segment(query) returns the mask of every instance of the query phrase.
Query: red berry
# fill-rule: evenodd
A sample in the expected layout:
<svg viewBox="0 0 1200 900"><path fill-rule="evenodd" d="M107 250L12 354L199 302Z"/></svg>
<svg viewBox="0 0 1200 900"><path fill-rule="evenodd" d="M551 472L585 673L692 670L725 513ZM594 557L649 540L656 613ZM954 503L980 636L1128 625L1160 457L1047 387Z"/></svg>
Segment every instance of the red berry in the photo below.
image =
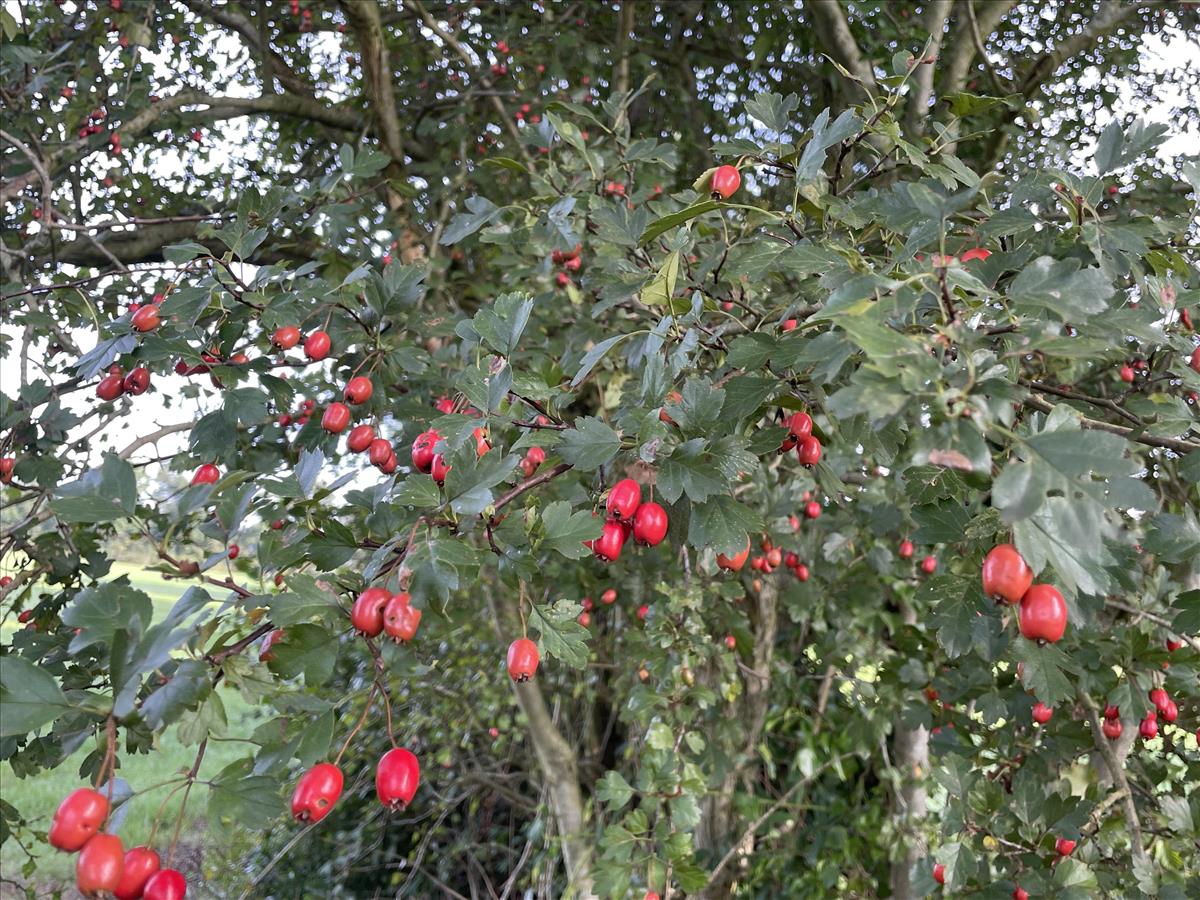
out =
<svg viewBox="0 0 1200 900"><path fill-rule="evenodd" d="M1200 373L1200 346L1197 346L1193 351L1190 357L1189 366L1196 372Z"/></svg>
<svg viewBox="0 0 1200 900"><path fill-rule="evenodd" d="M540 659L538 647L534 641L523 637L512 642L507 652L507 667L510 677L517 682L524 682L533 678L536 673Z"/></svg>
<svg viewBox="0 0 1200 900"><path fill-rule="evenodd" d="M487 438L487 434L484 428L480 427L474 429L473 434L476 444L477 457L481 457L487 454L491 450L491 445Z"/></svg>
<svg viewBox="0 0 1200 900"><path fill-rule="evenodd" d="M985 260L991 255L990 251L984 248L976 247L967 250L961 254L960 261L964 263L977 259L980 260Z"/></svg>
<svg viewBox="0 0 1200 900"><path fill-rule="evenodd" d="M821 514L822 509L821 504L817 501L813 500L806 504L805 509L805 516L810 519L817 519Z"/></svg>
<svg viewBox="0 0 1200 900"><path fill-rule="evenodd" d="M601 602L608 605L615 603L618 595L616 589L608 588L601 595Z"/></svg>
<svg viewBox="0 0 1200 900"><path fill-rule="evenodd" d="M1102 730L1105 737L1111 740L1116 740L1120 738L1123 728L1121 720L1115 717L1105 719L1102 724Z"/></svg>
<svg viewBox="0 0 1200 900"><path fill-rule="evenodd" d="M112 401L120 397L124 390L122 374L118 373L106 375L97 385L95 392L97 397L105 401Z"/></svg>
<svg viewBox="0 0 1200 900"><path fill-rule="evenodd" d="M433 457L430 472L433 479L439 486L444 486L445 480L451 468L446 462L442 454L435 454Z"/></svg>
<svg viewBox="0 0 1200 900"><path fill-rule="evenodd" d="M796 450L798 459L803 466L810 468L814 466L820 461L822 453L822 446L820 440L814 436L808 436L798 443Z"/></svg>
<svg viewBox="0 0 1200 900"><path fill-rule="evenodd" d="M409 593L401 592L391 597L383 608L384 632L397 644L406 643L414 638L419 626L422 614L420 609L411 606Z"/></svg>
<svg viewBox="0 0 1200 900"><path fill-rule="evenodd" d="M578 623L585 628L590 627L591 621L591 614L587 611L582 611L577 618Z"/></svg>
<svg viewBox="0 0 1200 900"><path fill-rule="evenodd" d="M1060 837L1056 839L1055 846L1055 852L1061 857L1069 856L1075 848L1077 843L1076 841Z"/></svg>
<svg viewBox="0 0 1200 900"><path fill-rule="evenodd" d="M142 307L135 312L131 319L131 323L134 329L139 332L147 332L157 329L161 323L160 312L157 306L150 305Z"/></svg>
<svg viewBox="0 0 1200 900"><path fill-rule="evenodd" d="M739 189L741 182L740 171L733 165L724 165L717 168L713 173L710 179L710 189L715 198L727 199Z"/></svg>
<svg viewBox="0 0 1200 900"><path fill-rule="evenodd" d="M718 554L716 560L718 567L729 571L740 572L744 566L749 556L750 550L750 542L748 537L746 545L744 550L736 554L731 557L724 554Z"/></svg>
<svg viewBox="0 0 1200 900"><path fill-rule="evenodd" d="M1183 640L1168 638L1165 643L1167 650L1172 653L1180 649L1183 645Z"/></svg>
<svg viewBox="0 0 1200 900"><path fill-rule="evenodd" d="M183 900L186 894L187 884L183 875L176 869L162 869L151 876L147 882L142 897L146 900Z"/></svg>
<svg viewBox="0 0 1200 900"><path fill-rule="evenodd" d="M640 485L632 479L626 478L616 483L610 491L606 505L609 518L627 522L632 520L640 504L641 494Z"/></svg>
<svg viewBox="0 0 1200 900"><path fill-rule="evenodd" d="M638 607L636 614L639 621L644 622L649 610L649 605L643 604Z"/></svg>
<svg viewBox="0 0 1200 900"><path fill-rule="evenodd" d="M240 553L240 547L236 544L231 544L228 548L228 559L232 560L236 560Z"/></svg>
<svg viewBox="0 0 1200 900"><path fill-rule="evenodd" d="M1032 709L1032 716L1035 722L1039 724L1045 724L1050 721L1053 715L1053 708L1041 702L1037 702Z"/></svg>
<svg viewBox="0 0 1200 900"><path fill-rule="evenodd" d="M1029 900L1029 893L1019 886L1016 886L1012 894L1013 900Z"/></svg>
<svg viewBox="0 0 1200 900"><path fill-rule="evenodd" d="M284 637L286 633L284 629L274 629L267 634L264 639L261 646L259 656L259 662L268 663L274 660L275 656L272 649L275 644Z"/></svg>
<svg viewBox="0 0 1200 900"><path fill-rule="evenodd" d="M1168 700L1164 707L1160 712L1164 720L1168 723L1173 723L1177 720L1178 714L1178 709L1174 700Z"/></svg>
<svg viewBox="0 0 1200 900"><path fill-rule="evenodd" d="M124 862L124 851L120 838L113 834L98 833L88 840L77 859L76 866L77 889L85 896L90 897L111 893L120 884Z"/></svg>
<svg viewBox="0 0 1200 900"><path fill-rule="evenodd" d="M196 469L191 480L191 485L204 484L212 484L219 480L221 476L219 468L213 464L203 464Z"/></svg>
<svg viewBox="0 0 1200 900"><path fill-rule="evenodd" d="M420 769L416 756L405 748L393 748L384 755L378 763L375 780L377 795L380 802L391 811L403 810L410 804L419 784Z"/></svg>
<svg viewBox="0 0 1200 900"><path fill-rule="evenodd" d="M411 456L414 467L419 471L427 474L431 472L433 459L435 454L434 448L441 439L440 433L432 429L418 435L412 446Z"/></svg>
<svg viewBox="0 0 1200 900"><path fill-rule="evenodd" d="M813 423L811 418L807 413L801 412L796 412L789 417L787 421L787 425L789 437L795 442L799 442L808 437L812 434Z"/></svg>
<svg viewBox="0 0 1200 900"><path fill-rule="evenodd" d="M730 634L724 638L724 642L727 648L732 650L736 648L736 639L734 635Z"/></svg>
<svg viewBox="0 0 1200 900"><path fill-rule="evenodd" d="M48 834L48 842L57 849L72 852L80 850L92 836L96 834L107 816L109 807L106 797L97 791L86 788L81 788L74 791L63 800L54 815Z"/></svg>
<svg viewBox="0 0 1200 900"><path fill-rule="evenodd" d="M159 854L150 847L134 847L125 853L121 878L113 893L117 900L137 900L142 897L147 883L152 876L159 871L161 864Z"/></svg>
<svg viewBox="0 0 1200 900"><path fill-rule="evenodd" d="M347 444L348 449L353 452L358 453L366 451L376 438L374 428L369 424L363 424L353 427L348 435ZM388 448L390 453L391 447L389 443Z"/></svg>
<svg viewBox="0 0 1200 900"><path fill-rule="evenodd" d="M898 554L901 559L909 559L913 556L914 550L914 546L911 540L904 539L899 546Z"/></svg>
<svg viewBox="0 0 1200 900"><path fill-rule="evenodd" d="M139 366L131 371L124 380L123 385L123 389L126 393L137 396L146 392L150 385L150 372L145 366Z"/></svg>
<svg viewBox="0 0 1200 900"><path fill-rule="evenodd" d="M794 568L794 572L798 580L802 582L808 582L810 575L809 569L805 563L800 563Z"/></svg>
<svg viewBox="0 0 1200 900"><path fill-rule="evenodd" d="M272 336L272 344L281 350L288 350L296 346L299 342L301 337L301 333L299 328L295 326L285 326L277 329Z"/></svg>
<svg viewBox="0 0 1200 900"><path fill-rule="evenodd" d="M601 536L590 543L595 556L602 561L611 562L618 559L627 535L626 528L618 521L609 521L604 524Z"/></svg>
<svg viewBox="0 0 1200 900"><path fill-rule="evenodd" d="M1159 687L1152 689L1149 693L1149 698L1151 702L1156 708L1160 712L1165 708L1170 699L1165 689Z"/></svg>
<svg viewBox="0 0 1200 900"><path fill-rule="evenodd" d="M1157 715L1152 711L1147 713L1144 719L1140 722L1139 729L1139 733L1142 738L1148 740L1155 738L1158 734Z"/></svg>
<svg viewBox="0 0 1200 900"><path fill-rule="evenodd" d="M648 502L639 505L634 515L633 528L633 536L636 543L643 546L653 547L660 543L664 538L668 530L669 525L667 513L658 503Z"/></svg>
<svg viewBox="0 0 1200 900"><path fill-rule="evenodd" d="M369 400L373 392L373 384L369 378L365 376L356 376L349 381L345 389L345 397L348 402L352 404L360 404Z"/></svg>
<svg viewBox="0 0 1200 900"><path fill-rule="evenodd" d="M1032 585L1033 573L1017 550L1011 544L1000 544L993 548L984 559L982 570L982 581L984 594L1010 604L1017 604Z"/></svg>
<svg viewBox="0 0 1200 900"><path fill-rule="evenodd" d="M379 587L370 587L361 592L356 599L351 612L351 623L358 634L370 637L378 636L384 629L384 608L391 598L391 594L386 589Z"/></svg>
<svg viewBox="0 0 1200 900"><path fill-rule="evenodd" d="M314 361L324 360L329 354L331 347L331 341L329 335L323 331L315 331L308 336L304 343L304 351L309 360Z"/></svg>
<svg viewBox="0 0 1200 900"><path fill-rule="evenodd" d="M306 822L318 822L330 812L340 796L343 788L343 774L336 765L329 763L320 763L304 773L296 784L291 801L291 813L296 820Z"/></svg>
<svg viewBox="0 0 1200 900"><path fill-rule="evenodd" d="M923 558L920 563L920 567L923 573L930 575L936 571L938 563L937 558L931 555L928 555Z"/></svg>
<svg viewBox="0 0 1200 900"><path fill-rule="evenodd" d="M1120 714L1119 707L1112 704L1107 704L1102 715L1106 719L1114 719L1119 718Z"/></svg>
<svg viewBox="0 0 1200 900"><path fill-rule="evenodd" d="M349 407L339 402L332 402L326 408L322 417L322 428L326 431L333 434L341 433L349 425L351 414Z"/></svg>
<svg viewBox="0 0 1200 900"><path fill-rule="evenodd" d="M1034 584L1021 599L1018 619L1021 633L1026 639L1053 643L1061 639L1065 631L1067 620L1067 606L1061 594L1053 586L1045 584Z"/></svg>
<svg viewBox="0 0 1200 900"><path fill-rule="evenodd" d="M368 459L371 464L377 466L382 466L386 463L388 459L394 455L394 450L390 442L383 438L374 438L368 445Z"/></svg>
<svg viewBox="0 0 1200 900"><path fill-rule="evenodd" d="M1120 366L1119 372L1119 376L1122 381L1128 383L1132 383L1135 378L1135 373L1133 368L1127 364Z"/></svg>
<svg viewBox="0 0 1200 900"><path fill-rule="evenodd" d="M938 884L943 885L945 884L945 864L938 863L934 865L932 873L934 879Z"/></svg>
<svg viewBox="0 0 1200 900"><path fill-rule="evenodd" d="M7 484L11 483L16 460L15 457L4 457L0 459L0 483Z"/></svg>

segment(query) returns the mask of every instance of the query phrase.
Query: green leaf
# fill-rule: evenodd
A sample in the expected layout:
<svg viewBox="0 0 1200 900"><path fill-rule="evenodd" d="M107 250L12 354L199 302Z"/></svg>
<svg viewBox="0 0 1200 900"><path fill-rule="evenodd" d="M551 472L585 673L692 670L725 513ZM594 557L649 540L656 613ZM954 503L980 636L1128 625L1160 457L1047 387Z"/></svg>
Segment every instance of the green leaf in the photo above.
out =
<svg viewBox="0 0 1200 900"><path fill-rule="evenodd" d="M912 539L921 543L954 543L963 539L964 532L970 520L970 512L961 502L945 501L941 503L913 507L912 516L918 528Z"/></svg>
<svg viewBox="0 0 1200 900"><path fill-rule="evenodd" d="M718 388L714 389L707 379L695 378L688 380L683 389L681 401L671 414L682 431L690 436L711 435L720 421L725 398L725 390Z"/></svg>
<svg viewBox="0 0 1200 900"><path fill-rule="evenodd" d="M479 310L472 320L476 331L494 350L503 356L510 357L516 349L534 306L534 300L529 294L518 292L501 295L490 306Z"/></svg>
<svg viewBox="0 0 1200 900"><path fill-rule="evenodd" d="M646 735L646 745L652 749L662 751L673 749L675 737L669 726L660 721L656 721L649 728Z"/></svg>
<svg viewBox="0 0 1200 900"><path fill-rule="evenodd" d="M1010 461L993 483L992 505L1000 510L1004 521L1010 524L1033 515L1043 502L1052 483L1051 477L1045 466L1039 462Z"/></svg>
<svg viewBox="0 0 1200 900"><path fill-rule="evenodd" d="M757 532L763 530L763 522L758 512L736 501L731 497L723 495L709 499L706 503L692 505L689 523L688 542L698 550L711 549L717 553L731 554L743 551L750 532Z"/></svg>
<svg viewBox="0 0 1200 900"><path fill-rule="evenodd" d="M534 605L530 609L529 626L539 633L538 643L543 655L560 660L576 670L586 667L589 653L587 642L590 636L589 631L576 621L581 609L579 604L563 599L553 604Z"/></svg>
<svg viewBox="0 0 1200 900"><path fill-rule="evenodd" d="M10 654L4 657L0 669L0 737L21 737L44 726L72 708L53 675L22 657Z"/></svg>
<svg viewBox="0 0 1200 900"><path fill-rule="evenodd" d="M62 612L62 622L79 632L72 638L71 653L78 653L95 644L109 644L116 630L127 630L137 637L150 626L153 614L153 605L148 595L123 583L106 583L83 589L76 594L74 599Z"/></svg>
<svg viewBox="0 0 1200 900"><path fill-rule="evenodd" d="M705 213L721 208L722 204L712 200L704 200L676 212L663 217L653 223L643 232L639 241L639 246L644 246L667 231Z"/></svg>
<svg viewBox="0 0 1200 900"><path fill-rule="evenodd" d="M948 575L939 575L923 583L918 590L918 597L932 606L930 622L937 627L937 640L951 659L961 656L970 651L973 641L972 623L978 610L976 590L961 577Z"/></svg>
<svg viewBox="0 0 1200 900"><path fill-rule="evenodd" d="M607 463L617 454L621 445L620 436L602 421L593 417L583 417L575 421L575 427L562 432L562 442L558 448L559 454L565 462L584 472L592 471Z"/></svg>
<svg viewBox="0 0 1200 900"><path fill-rule="evenodd" d="M1013 641L1012 650L1015 661L1023 664L1023 684L1034 693L1036 699L1049 705L1055 705L1074 699L1074 689L1064 670L1074 671L1066 654L1053 644L1039 645L1035 642L1021 638Z"/></svg>
<svg viewBox="0 0 1200 900"><path fill-rule="evenodd" d="M578 371L570 384L572 388L577 387L590 373L595 366L613 346L622 340L632 335L629 334L620 334L606 339L595 345L584 355Z"/></svg>
<svg viewBox="0 0 1200 900"><path fill-rule="evenodd" d="M632 798L634 791L632 787L620 773L614 770L609 770L597 784L596 796L602 802L608 805L610 810L617 810L624 806Z"/></svg>
<svg viewBox="0 0 1200 900"><path fill-rule="evenodd" d="M504 211L485 198L478 196L472 196L465 201L467 212L460 212L453 217L442 234L439 243L443 245L449 245L457 243L496 219Z"/></svg>
<svg viewBox="0 0 1200 900"><path fill-rule="evenodd" d="M752 370L764 366L778 347L778 341L772 336L759 333L739 336L729 343L730 349L726 359L726 364L731 368Z"/></svg>
<svg viewBox="0 0 1200 900"><path fill-rule="evenodd" d="M757 120L767 129L778 135L789 129L791 114L799 107L800 101L798 96L794 93L784 96L776 93L762 92L745 103L746 114Z"/></svg>
<svg viewBox="0 0 1200 900"><path fill-rule="evenodd" d="M301 449L295 471L296 478L302 494L305 498L310 498L314 489L318 475L325 461L325 457L320 449Z"/></svg>
<svg viewBox="0 0 1200 900"><path fill-rule="evenodd" d="M435 508L441 504L441 499L438 487L430 475L415 473L410 475L398 485L394 493L396 502L402 505L419 508Z"/></svg>
<svg viewBox="0 0 1200 900"><path fill-rule="evenodd" d="M798 182L811 181L819 175L825 163L828 149L842 141L856 135L862 130L864 123L850 108L846 110L829 126L830 111L826 107L817 117L812 127L812 137L806 145L797 164L795 177Z"/></svg>
<svg viewBox="0 0 1200 900"><path fill-rule="evenodd" d="M656 274L642 290L640 296L641 302L648 306L653 306L669 304L674 296L675 289L678 275L680 255L679 251L670 252Z"/></svg>
<svg viewBox="0 0 1200 900"><path fill-rule="evenodd" d="M728 422L735 422L749 415L771 399L779 388L779 379L751 376L735 376L724 385L725 398L720 417Z"/></svg>
<svg viewBox="0 0 1200 900"><path fill-rule="evenodd" d="M1081 321L1108 309L1108 299L1113 293L1112 285L1099 268L1080 269L1080 262L1074 258L1058 260L1043 255L1024 268L1009 285L1008 293L1016 310L1040 317L1044 309L1064 321Z"/></svg>
<svg viewBox="0 0 1200 900"><path fill-rule="evenodd" d="M685 492L692 502L702 503L712 496L728 492L728 483L716 465L707 458L706 450L707 445L703 438L695 438L677 447L670 457L660 459L656 487L669 504L675 504Z"/></svg>
<svg viewBox="0 0 1200 900"><path fill-rule="evenodd" d="M458 515L477 515L485 510L493 501L492 488L509 477L519 463L519 457L515 454L506 455L496 449L478 458L474 445L464 447L453 454L453 463L445 481L445 492L452 508Z"/></svg>
<svg viewBox="0 0 1200 900"><path fill-rule="evenodd" d="M236 762L222 771L210 785L207 815L210 821L219 822L255 830L264 830L285 811L277 781L265 775L253 775L244 762Z"/></svg>
<svg viewBox="0 0 1200 900"><path fill-rule="evenodd" d="M154 731L174 722L187 710L197 706L212 689L212 675L207 664L200 660L183 660L166 683L152 692L141 705L141 715L147 727Z"/></svg>
<svg viewBox="0 0 1200 900"><path fill-rule="evenodd" d="M285 634L274 646L272 651L274 658L269 664L271 669L282 677L291 678L303 673L307 687L317 687L325 683L332 673L338 650L338 636L322 626L311 624L298 624L285 629Z"/></svg>
<svg viewBox="0 0 1200 900"><path fill-rule="evenodd" d="M555 501L547 506L541 517L546 536L542 544L544 548L553 550L570 559L578 559L590 554L590 550L583 545L583 541L592 540L600 536L602 529L602 520L587 511L571 512L571 504L566 501Z"/></svg>
<svg viewBox="0 0 1200 900"><path fill-rule="evenodd" d="M1026 443L1043 458L1062 473L1070 477L1078 477L1090 474L1099 475L1129 475L1139 470L1139 465L1125 456L1131 445L1122 437L1105 432L1065 429L1056 431L1046 431L1028 438Z"/></svg>
<svg viewBox="0 0 1200 900"><path fill-rule="evenodd" d="M320 587L312 576L299 574L287 576L288 591L270 595L265 598L265 604L269 610L271 620L275 625L283 627L318 619L329 624L336 622L343 614L334 597L329 591Z"/></svg>

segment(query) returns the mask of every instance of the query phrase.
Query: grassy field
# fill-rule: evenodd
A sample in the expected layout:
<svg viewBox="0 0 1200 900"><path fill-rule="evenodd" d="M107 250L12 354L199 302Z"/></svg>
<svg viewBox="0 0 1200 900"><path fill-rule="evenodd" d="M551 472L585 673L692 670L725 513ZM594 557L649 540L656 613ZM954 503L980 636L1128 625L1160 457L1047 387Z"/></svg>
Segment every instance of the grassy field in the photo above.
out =
<svg viewBox="0 0 1200 900"><path fill-rule="evenodd" d="M0 764L0 798L18 809L36 829L44 832L59 801L72 790L83 785L79 775L80 764L95 746L88 742L57 769L18 779L7 763ZM119 773L138 792L191 768L198 748L182 746L171 728L153 753L121 757ZM134 798L118 832L127 847L147 842L158 807L171 788L167 787ZM167 613L184 588L134 565L116 564L112 576L128 574L134 586L150 595L154 603L156 620ZM74 855L61 854L44 844L27 846L39 861L34 883L51 890L57 883L73 881ZM192 858L200 847L220 839L203 832L202 814L207 801L207 788L193 788L181 831L181 845ZM201 779L213 777L224 766L246 753L245 743L213 740L209 743L199 775ZM251 728L242 726L254 713L235 690L220 691L228 715L231 735L245 734ZM19 878L28 856L12 838L0 846L0 870L5 878ZM183 798L179 791L167 804L155 843L160 853L164 853Z"/></svg>

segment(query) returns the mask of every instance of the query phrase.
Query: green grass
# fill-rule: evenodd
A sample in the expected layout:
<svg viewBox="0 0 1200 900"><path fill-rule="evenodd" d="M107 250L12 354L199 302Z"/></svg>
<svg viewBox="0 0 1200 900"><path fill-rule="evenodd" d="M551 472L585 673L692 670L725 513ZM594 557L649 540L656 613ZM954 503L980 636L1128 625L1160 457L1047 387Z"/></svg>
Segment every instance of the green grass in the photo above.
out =
<svg viewBox="0 0 1200 900"><path fill-rule="evenodd" d="M60 800L84 782L79 775L80 765L96 745L90 740L56 769L19 779L8 763L0 763L0 797L19 811L36 831L45 831ZM153 753L121 756L118 776L128 781L135 792L140 792L192 768L198 747L181 745L172 727L159 741ZM159 806L173 785L135 795L118 832L127 848L147 842ZM186 587L181 583L162 580L157 573L147 571L137 564L116 563L111 577L127 574L134 586L152 597L156 621L167 613ZM74 856L57 852L26 832L20 836L38 860L37 872L30 878L41 888L73 880ZM220 842L223 837L202 833L202 819L209 791L202 785L192 789L181 831L180 844L193 847ZM210 778L231 762L247 753L247 744L236 741L210 740L199 774L200 779ZM223 689L219 692L228 716L230 735L244 735L252 729L245 725L256 713L235 690ZM0 848L0 870L6 878L19 878L27 856L15 840L9 839ZM156 849L164 854L182 803L182 791L177 792L167 803L155 842Z"/></svg>

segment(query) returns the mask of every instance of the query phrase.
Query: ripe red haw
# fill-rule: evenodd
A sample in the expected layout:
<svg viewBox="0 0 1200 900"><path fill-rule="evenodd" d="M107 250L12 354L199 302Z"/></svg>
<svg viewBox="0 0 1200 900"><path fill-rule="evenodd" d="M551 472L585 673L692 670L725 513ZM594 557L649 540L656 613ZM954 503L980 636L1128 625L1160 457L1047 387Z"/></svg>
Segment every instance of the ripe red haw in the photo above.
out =
<svg viewBox="0 0 1200 900"><path fill-rule="evenodd" d="M945 884L945 864L938 863L934 865L932 873L933 878L938 884L943 885Z"/></svg>
<svg viewBox="0 0 1200 900"><path fill-rule="evenodd" d="M627 536L626 526L617 521L609 521L604 524L601 536L590 542L591 549L596 557L602 561L611 562L618 559Z"/></svg>
<svg viewBox="0 0 1200 900"><path fill-rule="evenodd" d="M301 337L301 333L299 328L295 326L284 326L279 328L273 333L272 340L272 344L281 350L288 350L296 346L299 342Z"/></svg>
<svg viewBox="0 0 1200 900"><path fill-rule="evenodd" d="M716 560L718 567L729 571L740 572L744 566L749 556L750 550L750 542L748 537L745 549L739 553L735 554L731 557L724 554L718 554Z"/></svg>
<svg viewBox="0 0 1200 900"><path fill-rule="evenodd" d="M1018 603L1031 586L1033 578L1032 571L1015 547L1009 544L1000 544L993 548L984 559L982 570L983 593L997 600L1012 604Z"/></svg>
<svg viewBox="0 0 1200 900"><path fill-rule="evenodd" d="M439 486L444 486L445 480L451 468L446 462L443 454L435 454L433 457L430 472L433 479Z"/></svg>
<svg viewBox="0 0 1200 900"><path fill-rule="evenodd" d="M97 385L95 392L97 397L108 402L112 401L120 397L124 389L122 376L119 371L117 373L109 374L104 377Z"/></svg>
<svg viewBox="0 0 1200 900"><path fill-rule="evenodd" d="M930 555L923 558L920 563L920 567L923 573L930 575L936 571L938 563L937 558L934 556Z"/></svg>
<svg viewBox="0 0 1200 900"><path fill-rule="evenodd" d="M631 522L640 504L641 496L640 485L632 479L627 478L617 482L610 491L606 505L609 518L626 522Z"/></svg>
<svg viewBox="0 0 1200 900"><path fill-rule="evenodd" d="M383 609L384 632L397 644L405 643L413 639L418 629L422 614L420 609L411 606L409 593L402 592L390 597Z"/></svg>
<svg viewBox="0 0 1200 900"><path fill-rule="evenodd" d="M339 402L332 402L326 408L322 417L322 428L326 431L333 434L339 434L348 426L351 418L351 412L348 406Z"/></svg>
<svg viewBox="0 0 1200 900"><path fill-rule="evenodd" d="M124 392L136 396L145 393L148 389L150 385L150 372L145 366L139 366L131 371L124 380L123 387Z"/></svg>
<svg viewBox="0 0 1200 900"><path fill-rule="evenodd" d="M161 324L160 311L156 305L151 304L140 308L134 313L131 319L131 325L136 331L144 333L154 330Z"/></svg>
<svg viewBox="0 0 1200 900"><path fill-rule="evenodd" d="M212 484L218 481L221 477L219 468L213 464L203 464L196 469L191 480L191 485L206 484Z"/></svg>
<svg viewBox="0 0 1200 900"><path fill-rule="evenodd" d="M664 538L668 530L669 524L667 513L662 506L654 502L648 502L639 505L634 515L633 526L633 536L636 543L643 546L653 547L660 543Z"/></svg>
<svg viewBox="0 0 1200 900"><path fill-rule="evenodd" d="M323 819L332 809L341 795L343 784L343 774L336 765L329 763L321 763L314 766L302 775L295 787L291 801L291 813L297 821L317 822Z"/></svg>
<svg viewBox="0 0 1200 900"><path fill-rule="evenodd" d="M63 800L54 815L48 834L49 843L58 849L70 852L78 851L96 834L107 816L109 807L107 798L103 794L88 788L81 788L74 791Z"/></svg>
<svg viewBox="0 0 1200 900"><path fill-rule="evenodd" d="M151 848L142 846L130 849L125 853L121 877L113 893L117 900L137 900L143 896L148 880L162 868L159 854Z"/></svg>
<svg viewBox="0 0 1200 900"><path fill-rule="evenodd" d="M378 800L387 808L394 811L405 809L410 804L419 784L419 764L415 755L405 748L394 748L382 756L377 766L375 781Z"/></svg>
<svg viewBox="0 0 1200 900"><path fill-rule="evenodd" d="M538 648L535 642L530 639L523 637L512 642L507 652L507 669L510 676L515 682L524 682L533 678L537 670L540 657Z"/></svg>
<svg viewBox="0 0 1200 900"><path fill-rule="evenodd" d="M360 453L366 451L375 439L375 430L370 424L361 424L351 429L347 439L347 447L351 452ZM391 448L389 443L388 448L390 453ZM386 455L383 460L386 461Z"/></svg>
<svg viewBox="0 0 1200 900"><path fill-rule="evenodd" d="M741 182L741 176L739 170L734 165L722 165L715 170L710 179L710 189L715 198L727 199L739 189Z"/></svg>
<svg viewBox="0 0 1200 900"><path fill-rule="evenodd" d="M318 330L313 332L305 339L304 346L305 355L312 361L319 361L324 359L329 355L331 348L331 338L326 332Z"/></svg>
<svg viewBox="0 0 1200 900"><path fill-rule="evenodd" d="M1068 616L1066 604L1060 592L1049 584L1034 584L1021 599L1018 620L1021 634L1028 640L1053 643L1061 639L1065 631Z"/></svg>
<svg viewBox="0 0 1200 900"><path fill-rule="evenodd" d="M1058 856L1062 857L1069 856L1073 851L1077 845L1076 841L1060 837L1055 841L1055 851Z"/></svg>
<svg viewBox="0 0 1200 900"><path fill-rule="evenodd" d="M441 439L440 433L432 429L418 435L412 446L411 457L414 467L419 471L426 474L431 472L435 453L434 448Z"/></svg>
<svg viewBox="0 0 1200 900"><path fill-rule="evenodd" d="M151 876L147 882L142 896L144 900L183 900L186 894L187 882L183 875L177 870L169 868L160 870Z"/></svg>
<svg viewBox="0 0 1200 900"><path fill-rule="evenodd" d="M76 882L78 890L85 896L90 897L111 893L119 884L122 876L124 860L124 852L120 838L113 834L98 833L91 838L83 848L76 861Z"/></svg>
<svg viewBox="0 0 1200 900"><path fill-rule="evenodd" d="M1102 729L1104 736L1110 740L1116 740L1120 738L1123 730L1122 721L1118 718L1105 718L1102 724Z"/></svg>
<svg viewBox="0 0 1200 900"><path fill-rule="evenodd" d="M386 589L379 587L369 587L359 594L353 605L351 613L351 622L356 632L363 636L372 637L378 636L384 629L384 608L391 598L391 594Z"/></svg>
<svg viewBox="0 0 1200 900"><path fill-rule="evenodd" d="M1041 702L1037 702L1032 709L1032 716L1035 722L1043 725L1050 721L1053 715L1053 708Z"/></svg>
<svg viewBox="0 0 1200 900"><path fill-rule="evenodd" d="M369 378L365 376L356 376L349 381L344 392L345 398L349 403L357 405L366 402L372 396L373 390L373 384Z"/></svg>
<svg viewBox="0 0 1200 900"><path fill-rule="evenodd" d="M796 449L798 459L803 466L807 468L812 468L820 461L822 454L822 446L820 440L814 436L810 435L799 442Z"/></svg>
<svg viewBox="0 0 1200 900"><path fill-rule="evenodd" d="M898 554L901 559L910 559L914 553L914 546L912 540L905 539L900 544L898 550Z"/></svg>

